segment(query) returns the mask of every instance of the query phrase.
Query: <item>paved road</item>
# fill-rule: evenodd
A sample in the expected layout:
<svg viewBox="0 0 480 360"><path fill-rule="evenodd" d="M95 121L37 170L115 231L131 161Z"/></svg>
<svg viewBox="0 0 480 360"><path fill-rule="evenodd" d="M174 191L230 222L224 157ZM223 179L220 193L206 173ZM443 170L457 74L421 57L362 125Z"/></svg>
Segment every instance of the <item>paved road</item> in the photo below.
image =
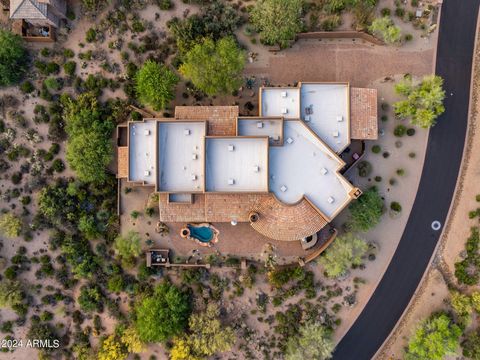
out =
<svg viewBox="0 0 480 360"><path fill-rule="evenodd" d="M355 323L339 344L334 354L334 360L363 360L371 359L387 337L399 319L415 291L431 257L441 232L431 230L431 223L435 220L445 222L454 191L463 152L467 123L472 60L478 11L480 0L445 0L442 9L436 67L436 73L444 78L447 95L445 102L446 110L430 133L427 148L427 153L418 192L404 232L395 254L385 274L371 298Z"/></svg>

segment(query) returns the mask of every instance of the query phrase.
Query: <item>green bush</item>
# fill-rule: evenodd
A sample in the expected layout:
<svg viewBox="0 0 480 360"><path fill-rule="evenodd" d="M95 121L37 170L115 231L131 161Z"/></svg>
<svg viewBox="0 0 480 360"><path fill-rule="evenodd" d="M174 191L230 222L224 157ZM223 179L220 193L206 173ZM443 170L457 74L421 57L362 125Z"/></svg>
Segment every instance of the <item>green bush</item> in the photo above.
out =
<svg viewBox="0 0 480 360"><path fill-rule="evenodd" d="M64 49L63 52L63 56L66 58L73 58L75 54L73 51L74 50L68 49Z"/></svg>
<svg viewBox="0 0 480 360"><path fill-rule="evenodd" d="M97 31L93 28L89 28L86 33L86 37L85 38L86 42L91 43L96 41L97 39Z"/></svg>
<svg viewBox="0 0 480 360"><path fill-rule="evenodd" d="M5 30L0 30L0 86L8 86L19 82L27 69L28 57L27 51L24 46L24 43L21 37Z"/></svg>
<svg viewBox="0 0 480 360"><path fill-rule="evenodd" d="M404 176L405 174L405 170L402 168L400 168L396 170L396 174L399 176Z"/></svg>
<svg viewBox="0 0 480 360"><path fill-rule="evenodd" d="M67 61L63 66L65 72L68 76L72 76L75 74L76 66L76 62L74 61Z"/></svg>
<svg viewBox="0 0 480 360"><path fill-rule="evenodd" d="M44 80L44 82L45 86L50 90L58 91L59 90L63 87L61 83L58 79L51 77Z"/></svg>
<svg viewBox="0 0 480 360"><path fill-rule="evenodd" d="M407 128L403 125L397 125L394 130L394 135L397 137L403 137L407 132Z"/></svg>
<svg viewBox="0 0 480 360"><path fill-rule="evenodd" d="M370 175L372 171L372 165L367 161L362 161L358 163L357 167L359 176L362 177L366 177Z"/></svg>
<svg viewBox="0 0 480 360"><path fill-rule="evenodd" d="M365 232L374 227L378 224L382 215L384 208L384 201L378 192L377 187L372 187L363 193L357 200L353 201L349 207L350 213L350 218L346 226L352 231L360 231Z"/></svg>
<svg viewBox="0 0 480 360"><path fill-rule="evenodd" d="M408 42L412 40L413 40L413 35L411 34L406 34L404 37L405 41Z"/></svg>
<svg viewBox="0 0 480 360"><path fill-rule="evenodd" d="M393 201L395 202L391 202L390 209L395 212L401 212L402 208L400 204L400 203Z"/></svg>
<svg viewBox="0 0 480 360"><path fill-rule="evenodd" d="M406 132L407 135L410 136L414 136L416 132L414 128L409 128Z"/></svg>
<svg viewBox="0 0 480 360"><path fill-rule="evenodd" d="M405 15L405 9L401 7L397 7L395 10L395 16L403 18Z"/></svg>
<svg viewBox="0 0 480 360"><path fill-rule="evenodd" d="M171 0L157 0L157 3L160 9L163 10L168 10L172 8L173 6Z"/></svg>
<svg viewBox="0 0 480 360"><path fill-rule="evenodd" d="M382 17L386 17L391 15L391 9L389 8L383 8L382 7L381 12Z"/></svg>
<svg viewBox="0 0 480 360"><path fill-rule="evenodd" d="M381 151L381 147L379 145L376 145L372 146L372 152L376 154L380 153Z"/></svg>
<svg viewBox="0 0 480 360"><path fill-rule="evenodd" d="M31 82L29 81L24 81L20 86L20 90L24 93L32 93L35 89L35 88Z"/></svg>

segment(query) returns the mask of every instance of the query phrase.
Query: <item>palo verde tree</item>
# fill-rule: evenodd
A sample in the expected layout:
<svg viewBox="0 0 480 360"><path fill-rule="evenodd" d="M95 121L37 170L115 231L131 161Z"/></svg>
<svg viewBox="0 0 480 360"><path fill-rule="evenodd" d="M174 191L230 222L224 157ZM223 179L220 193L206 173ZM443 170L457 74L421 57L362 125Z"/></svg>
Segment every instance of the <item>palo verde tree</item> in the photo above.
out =
<svg viewBox="0 0 480 360"><path fill-rule="evenodd" d="M331 336L331 331L327 329L322 325L317 323L308 323L300 327L298 336L290 338L287 343L286 360L323 360L330 359L334 348L334 343Z"/></svg>
<svg viewBox="0 0 480 360"><path fill-rule="evenodd" d="M395 103L394 108L396 116L402 118L411 118L411 124L424 128L428 128L435 125L437 117L442 114L445 110L443 103L445 96L445 92L443 88L443 80L441 77L434 75L425 76L419 83L414 83L411 76L407 74L402 81L395 85L395 92L407 99Z"/></svg>
<svg viewBox="0 0 480 360"><path fill-rule="evenodd" d="M79 179L85 182L102 183L107 179L106 167L113 158L113 146L111 140L111 135L114 128L114 123L109 115L98 102L96 96L90 92L81 95L75 100L68 98L64 98L64 118L66 122L66 130L68 137L66 152L66 158L70 166L76 173Z"/></svg>
<svg viewBox="0 0 480 360"><path fill-rule="evenodd" d="M437 313L432 315L428 318L422 321L409 341L404 358L408 360L426 359L433 360L442 360L445 356L455 354L462 331L446 313Z"/></svg>
<svg viewBox="0 0 480 360"><path fill-rule="evenodd" d="M360 265L362 262L362 258L368 249L368 246L363 239L357 237L350 232L335 239L333 243L328 247L319 260L320 264L323 266L328 277L336 277L346 273L351 266L356 265Z"/></svg>
<svg viewBox="0 0 480 360"><path fill-rule="evenodd" d="M0 29L0 86L8 86L17 83L22 77L26 69L27 61L27 52L24 47L22 38L18 35L16 35L8 31Z"/></svg>
<svg viewBox="0 0 480 360"><path fill-rule="evenodd" d="M208 95L230 94L240 86L242 82L241 74L245 64L245 53L237 45L233 37L226 37L215 42L211 39L206 39L203 43L195 45L185 56L184 63L181 65L179 70L183 76L190 79L196 87Z"/></svg>
<svg viewBox="0 0 480 360"><path fill-rule="evenodd" d="M139 233L134 231L130 231L124 235L119 235L115 240L114 247L124 266L125 267L132 267L135 263L136 258L141 254L141 238Z"/></svg>
<svg viewBox="0 0 480 360"><path fill-rule="evenodd" d="M22 223L21 219L16 216L12 213L6 213L0 216L0 233L7 237L12 238L17 237L20 235L22 227Z"/></svg>
<svg viewBox="0 0 480 360"><path fill-rule="evenodd" d="M382 215L384 207L384 201L381 197L376 187L372 187L366 191L356 200L349 205L350 217L347 226L351 231L358 231L365 232L374 227L378 224Z"/></svg>
<svg viewBox="0 0 480 360"><path fill-rule="evenodd" d="M220 312L217 305L209 304L204 312L191 315L189 321L189 334L175 339L173 347L171 351L171 360L180 360L205 359L212 356L218 352L224 352L230 350L235 342L235 334L231 327L223 327L219 318Z"/></svg>
<svg viewBox="0 0 480 360"><path fill-rule="evenodd" d="M397 26L395 26L391 18L387 16L379 18L376 18L368 28L371 33L381 38L385 43L389 44L393 44L399 42L401 38L401 29Z"/></svg>
<svg viewBox="0 0 480 360"><path fill-rule="evenodd" d="M278 45L283 48L287 47L290 41L295 39L296 34L300 32L303 27L302 18L303 0L257 0L251 12L251 21L259 33L262 41L268 45Z"/></svg>
<svg viewBox="0 0 480 360"><path fill-rule="evenodd" d="M135 78L136 93L140 102L146 105L150 105L155 111L158 111L166 108L169 102L174 99L175 93L174 91L179 79L173 72L164 65L148 59L138 71Z"/></svg>
<svg viewBox="0 0 480 360"><path fill-rule="evenodd" d="M185 330L191 310L189 299L186 293L169 282L165 281L155 287L152 295L147 295L142 297L135 306L136 321L135 323L136 329L140 338L143 342L164 342L176 336L180 336Z"/></svg>

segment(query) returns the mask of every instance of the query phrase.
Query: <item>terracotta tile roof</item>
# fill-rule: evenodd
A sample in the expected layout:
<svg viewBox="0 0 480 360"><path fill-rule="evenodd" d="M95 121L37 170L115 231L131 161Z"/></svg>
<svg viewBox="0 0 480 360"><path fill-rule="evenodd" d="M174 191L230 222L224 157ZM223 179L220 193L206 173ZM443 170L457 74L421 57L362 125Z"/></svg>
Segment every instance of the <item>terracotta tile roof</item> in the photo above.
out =
<svg viewBox="0 0 480 360"><path fill-rule="evenodd" d="M207 120L208 124L207 134L213 136L236 136L236 120L239 114L238 106L177 106L175 109L175 118L183 120Z"/></svg>
<svg viewBox="0 0 480 360"><path fill-rule="evenodd" d="M206 216L206 221L211 222L230 222L233 218L239 222L248 222L249 220L248 216L251 210L255 207L257 203L261 203L268 200L273 195L269 194L219 194L207 193L206 196L205 210Z"/></svg>
<svg viewBox="0 0 480 360"><path fill-rule="evenodd" d="M128 147L126 146L121 146L123 147L118 147L118 153L117 151L118 157L117 161L118 163L117 178L128 178Z"/></svg>
<svg viewBox="0 0 480 360"><path fill-rule="evenodd" d="M251 211L255 211L260 214L258 221L252 224L253 228L263 235L275 240L294 241L319 231L328 224L328 223L310 203L304 199L295 205L286 205L278 201L273 194L218 194L209 193L194 195L194 204L172 204L167 202L167 194L160 194L159 200L160 212L160 221L167 222L230 222L233 218L239 222L249 222L248 216Z"/></svg>
<svg viewBox="0 0 480 360"><path fill-rule="evenodd" d="M350 90L351 103L350 108L351 138L354 139L365 139L374 140L378 138L377 95L377 89L359 88L351 88Z"/></svg>
<svg viewBox="0 0 480 360"><path fill-rule="evenodd" d="M280 202L272 195L268 200L259 202L256 206L254 210L259 213L259 219L251 226L257 231L263 235L276 240L290 241L294 241L310 235L319 231L329 223L305 198L295 205L286 205Z"/></svg>
<svg viewBox="0 0 480 360"><path fill-rule="evenodd" d="M159 205L160 221L165 222L205 222L205 194L194 194L192 204L182 204L168 203L168 194L164 193L159 193Z"/></svg>

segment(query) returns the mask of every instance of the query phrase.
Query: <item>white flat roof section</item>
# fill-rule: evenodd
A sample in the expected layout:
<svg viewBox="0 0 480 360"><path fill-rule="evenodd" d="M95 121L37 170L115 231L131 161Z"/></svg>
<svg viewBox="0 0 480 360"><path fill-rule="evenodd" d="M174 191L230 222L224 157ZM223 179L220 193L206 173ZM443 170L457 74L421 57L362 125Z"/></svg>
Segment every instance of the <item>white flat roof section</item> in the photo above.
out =
<svg viewBox="0 0 480 360"><path fill-rule="evenodd" d="M286 119L300 119L300 89L295 87L288 88L261 88L261 111L260 116L269 117L282 117Z"/></svg>
<svg viewBox="0 0 480 360"><path fill-rule="evenodd" d="M156 169L155 165L156 157L155 153L156 149L155 139L156 139L156 120L147 120L143 122L129 122L129 181L136 182L143 182L146 184L155 184L156 176Z"/></svg>
<svg viewBox="0 0 480 360"><path fill-rule="evenodd" d="M271 145L276 145L280 143L282 139L283 129L283 118L238 118L238 136L256 136L269 137L269 141Z"/></svg>
<svg viewBox="0 0 480 360"><path fill-rule="evenodd" d="M161 192L204 192L204 150L205 122L176 122L158 122L158 175L157 190Z"/></svg>
<svg viewBox="0 0 480 360"><path fill-rule="evenodd" d="M347 84L309 83L301 83L301 117L310 128L332 149L338 154L349 145L350 141L349 100L349 88Z"/></svg>
<svg viewBox="0 0 480 360"><path fill-rule="evenodd" d="M206 138L206 191L217 192L268 192L268 138L233 137L229 138Z"/></svg>
<svg viewBox="0 0 480 360"><path fill-rule="evenodd" d="M341 163L328 148L309 131L301 121L285 121L284 130L284 145L279 147L270 147L269 171L270 179L270 191L274 193L279 200L287 204L297 203L304 195L324 214L330 218L340 209L349 198L349 193L353 186L337 173Z"/></svg>

